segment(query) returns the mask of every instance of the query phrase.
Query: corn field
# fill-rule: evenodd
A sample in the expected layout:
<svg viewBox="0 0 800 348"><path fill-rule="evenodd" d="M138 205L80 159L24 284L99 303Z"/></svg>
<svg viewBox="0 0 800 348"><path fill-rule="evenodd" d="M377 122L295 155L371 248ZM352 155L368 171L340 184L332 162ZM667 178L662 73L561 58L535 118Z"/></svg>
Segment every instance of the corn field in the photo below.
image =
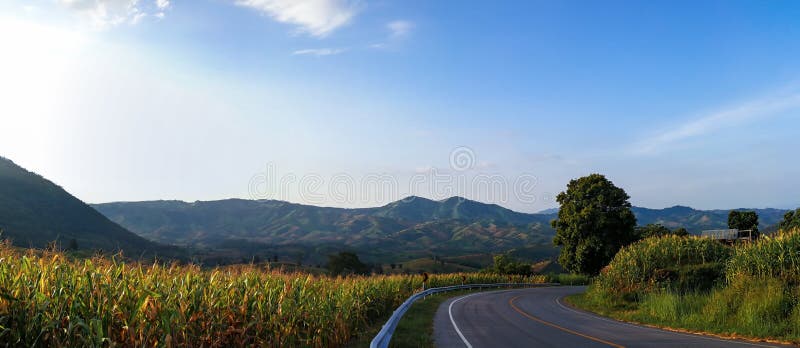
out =
<svg viewBox="0 0 800 348"><path fill-rule="evenodd" d="M422 287L421 276L383 276L336 278L299 273L285 274L256 266L242 266L205 270L195 266L124 263L112 258L72 260L57 252L23 252L6 245L0 245L0 346L119 346L123 347L156 346L226 347L233 346L292 346L333 347L345 345L355 333L380 323L407 297ZM428 287L461 284L463 275L468 283L513 282L543 282L544 278L526 278L477 273L466 274L432 275Z"/></svg>
<svg viewBox="0 0 800 348"><path fill-rule="evenodd" d="M731 282L737 278L751 276L765 278L775 278L792 285L800 285L800 230L782 232L775 238L765 237L751 244L740 245L735 248L733 255L728 264L726 275L727 280Z"/></svg>
<svg viewBox="0 0 800 348"><path fill-rule="evenodd" d="M696 237L681 237L673 235L668 236L648 238L625 247L620 250L608 266L601 271L601 276L596 279L597 286L611 292L631 293L652 288L657 280L660 271L669 268L712 263L724 263L730 258L731 248L711 239Z"/></svg>

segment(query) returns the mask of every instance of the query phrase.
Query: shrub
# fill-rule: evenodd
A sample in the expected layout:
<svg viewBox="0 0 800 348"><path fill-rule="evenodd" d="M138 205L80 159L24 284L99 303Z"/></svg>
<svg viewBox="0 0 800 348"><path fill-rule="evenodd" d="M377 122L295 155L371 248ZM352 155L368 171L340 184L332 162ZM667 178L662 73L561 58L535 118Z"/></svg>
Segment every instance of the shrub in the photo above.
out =
<svg viewBox="0 0 800 348"><path fill-rule="evenodd" d="M574 285L584 285L589 284L590 278L589 276L580 274L568 274L562 273L560 274L550 274L546 276L547 282L556 283L567 286Z"/></svg>

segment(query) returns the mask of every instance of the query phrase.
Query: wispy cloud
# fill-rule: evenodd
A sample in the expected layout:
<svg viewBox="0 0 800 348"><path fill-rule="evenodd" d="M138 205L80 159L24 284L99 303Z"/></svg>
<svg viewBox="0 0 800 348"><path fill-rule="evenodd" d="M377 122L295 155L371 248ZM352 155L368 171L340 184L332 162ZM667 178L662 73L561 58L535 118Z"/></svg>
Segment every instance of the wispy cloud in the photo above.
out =
<svg viewBox="0 0 800 348"><path fill-rule="evenodd" d="M304 55L323 56L327 56L339 54L345 51L345 49L339 48L319 48L315 49L307 49L297 50L292 53L294 55Z"/></svg>
<svg viewBox="0 0 800 348"><path fill-rule="evenodd" d="M373 49L390 49L398 43L409 36L414 29L415 26L413 22L406 20L394 20L386 23L386 28L389 32L388 37L383 41L372 44L368 46Z"/></svg>
<svg viewBox="0 0 800 348"><path fill-rule="evenodd" d="M707 114L687 122L675 128L668 129L635 143L633 152L640 154L647 154L657 152L672 144L684 140L709 134L727 128L744 124L748 122L772 116L780 112L800 107L800 93L783 93L779 95L752 101L730 108Z"/></svg>
<svg viewBox="0 0 800 348"><path fill-rule="evenodd" d="M235 0L237 5L254 9L265 14L279 22L297 25L300 31L318 37L325 37L337 29L349 23L361 9L360 2L351 0Z"/></svg>
<svg viewBox="0 0 800 348"><path fill-rule="evenodd" d="M137 24L144 18L148 16L154 16L159 18L163 18L166 10L170 7L170 0L151 0L147 1L133 0L57 0L57 3L78 13L87 19L93 27L100 29L104 29L124 24Z"/></svg>
<svg viewBox="0 0 800 348"><path fill-rule="evenodd" d="M390 31L391 37L396 38L404 37L408 35L412 30L414 26L412 22L404 20L396 20L388 23L387 27Z"/></svg>

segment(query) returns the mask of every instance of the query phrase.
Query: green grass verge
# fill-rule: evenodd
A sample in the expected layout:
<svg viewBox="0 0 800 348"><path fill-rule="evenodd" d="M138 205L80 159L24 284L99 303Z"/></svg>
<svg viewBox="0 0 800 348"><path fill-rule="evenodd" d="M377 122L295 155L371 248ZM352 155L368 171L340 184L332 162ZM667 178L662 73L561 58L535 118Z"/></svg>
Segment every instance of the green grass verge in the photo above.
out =
<svg viewBox="0 0 800 348"><path fill-rule="evenodd" d="M448 299L473 292L479 292L482 290L470 290L436 294L415 302L413 306L408 310L401 320L393 335L389 346L394 348L417 347L434 347L433 336L433 324L435 315L440 305Z"/></svg>
<svg viewBox="0 0 800 348"><path fill-rule="evenodd" d="M785 300L780 291L769 287L759 287L761 291L742 298L736 299L728 293L730 289L716 289L709 293L682 293L663 291L647 294L639 301L609 300L598 299L587 293L568 296L565 300L573 306L608 317L629 322L645 324L682 331L711 334L727 338L737 338L755 340L798 343L800 339L795 330L800 324L800 316L790 309L785 308ZM731 300L741 302L732 308Z"/></svg>
<svg viewBox="0 0 800 348"><path fill-rule="evenodd" d="M435 294L414 303L404 315L395 330L390 343L390 347L398 348L411 347L433 347L433 323L435 314L441 304L448 299L470 293L484 291L486 290L466 290ZM370 342L380 330L385 321L358 335L347 347L360 348L369 347Z"/></svg>

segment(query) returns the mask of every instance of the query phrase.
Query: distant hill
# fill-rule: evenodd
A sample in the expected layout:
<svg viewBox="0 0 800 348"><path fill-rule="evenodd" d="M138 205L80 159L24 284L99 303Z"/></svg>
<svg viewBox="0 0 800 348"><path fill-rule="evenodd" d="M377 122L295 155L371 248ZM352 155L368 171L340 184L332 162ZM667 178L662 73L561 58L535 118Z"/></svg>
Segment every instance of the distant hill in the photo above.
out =
<svg viewBox="0 0 800 348"><path fill-rule="evenodd" d="M42 248L56 240L62 248L68 248L74 238L79 249L113 251L122 250L129 256L158 252L165 254L172 254L172 248L167 248L147 240L123 228L50 181L32 172L25 170L8 159L0 157L0 228L3 232L0 238L11 239L14 246Z"/></svg>
<svg viewBox="0 0 800 348"><path fill-rule="evenodd" d="M190 203L178 201L122 202L93 205L101 212L112 220L144 237L152 240L214 250L224 246L232 248L231 240L236 240L238 244L257 243L274 253L285 254L284 247L304 245L318 251L339 248L354 249L380 260L422 257L432 255L460 255L473 252L498 252L531 245L550 245L553 234L547 217L515 212L497 205L481 203L457 197L439 201L416 197L411 197L376 208L348 209L311 206L271 200L245 200L235 199ZM309 262L322 261L312 258Z"/></svg>
<svg viewBox="0 0 800 348"><path fill-rule="evenodd" d="M558 213L550 209L544 214L529 214L512 211L495 204L486 204L458 197L438 201L412 196L380 207L355 209L319 207L272 200L247 200L235 199L193 202L171 201L121 202L94 205L101 213L137 234L155 241L204 248L218 255L226 255L220 249L279 254L283 257L293 257L310 262L324 262L324 254L341 249L353 249L373 260L409 259L436 255L446 257L478 253L517 251L520 256L533 260L551 257L558 251L551 245L554 232L549 223ZM660 223L671 228L682 226L696 234L705 229L726 228L728 210L704 211L678 206L663 209L632 208L641 224ZM764 227L777 223L785 211L776 209L757 209Z"/></svg>
<svg viewBox="0 0 800 348"><path fill-rule="evenodd" d="M722 229L727 228L727 218L730 210L698 210L684 206L674 206L669 208L659 209L651 209L638 207L634 207L633 211L637 218L637 224L642 225L653 223L658 223L670 228L686 227L691 233L698 233L703 230L712 229ZM768 209L736 209L739 210L749 210L756 211L759 217L759 228L763 230L780 222L787 210L767 208Z"/></svg>

